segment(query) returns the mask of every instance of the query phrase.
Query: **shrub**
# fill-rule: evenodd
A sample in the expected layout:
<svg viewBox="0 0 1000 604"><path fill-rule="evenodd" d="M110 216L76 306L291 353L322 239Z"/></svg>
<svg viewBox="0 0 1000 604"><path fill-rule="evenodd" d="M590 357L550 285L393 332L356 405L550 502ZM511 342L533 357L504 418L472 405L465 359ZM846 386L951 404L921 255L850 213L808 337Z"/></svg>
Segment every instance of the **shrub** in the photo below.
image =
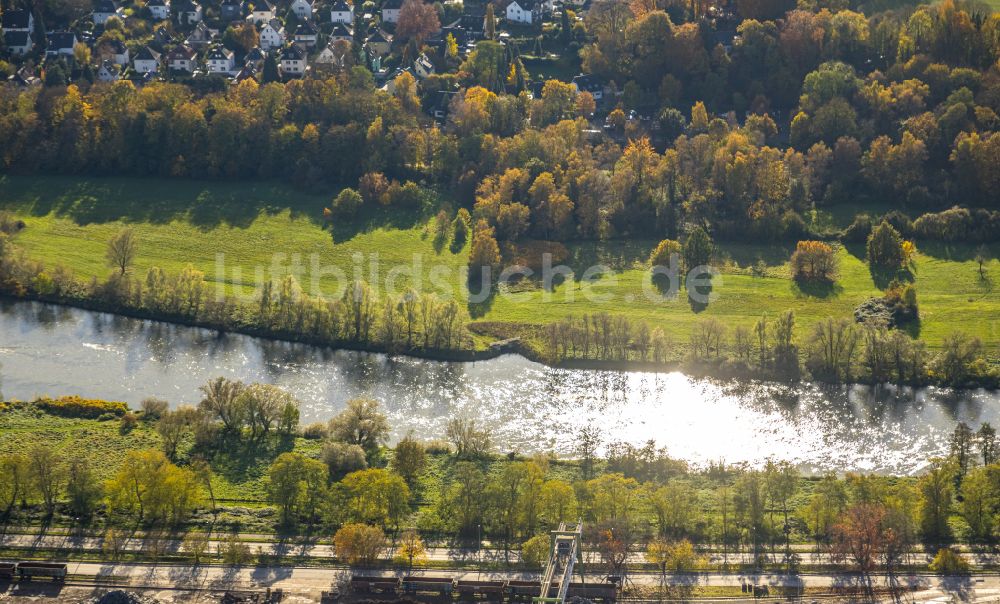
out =
<svg viewBox="0 0 1000 604"><path fill-rule="evenodd" d="M830 245L819 241L799 241L791 257L791 267L793 278L802 281L811 281L831 283L836 280L839 264L836 252Z"/></svg>
<svg viewBox="0 0 1000 604"><path fill-rule="evenodd" d="M894 210L882 216L882 222L887 222L891 225L904 237L912 237L914 233L914 222L904 213L898 210Z"/></svg>
<svg viewBox="0 0 1000 604"><path fill-rule="evenodd" d="M394 183L390 188L388 192L389 200L390 205L408 207L420 207L425 198L425 191L418 185L412 181L408 181L400 187Z"/></svg>
<svg viewBox="0 0 1000 604"><path fill-rule="evenodd" d="M349 188L344 188L337 196L334 200L332 206L332 215L340 217L353 217L361 207L363 203L362 196L356 191Z"/></svg>
<svg viewBox="0 0 1000 604"><path fill-rule="evenodd" d="M302 430L302 436L307 439L314 440L324 440L328 435L327 424L323 422L316 422L305 426Z"/></svg>
<svg viewBox="0 0 1000 604"><path fill-rule="evenodd" d="M325 444L321 453L321 460L327 464L330 477L335 478L341 477L349 473L366 469L368 465L364 449L360 445L335 442Z"/></svg>
<svg viewBox="0 0 1000 604"><path fill-rule="evenodd" d="M161 417L169 410L169 403L165 400L160 399L153 397L148 397L141 401L140 406L143 413L143 420L153 420Z"/></svg>
<svg viewBox="0 0 1000 604"><path fill-rule="evenodd" d="M930 565L930 569L934 572L940 574L967 574L970 570L970 565L961 555L951 548L940 548Z"/></svg>
<svg viewBox="0 0 1000 604"><path fill-rule="evenodd" d="M428 455L450 455L452 451L451 443L441 440L432 440L426 444L425 449Z"/></svg>
<svg viewBox="0 0 1000 604"><path fill-rule="evenodd" d="M390 182L381 172L365 173L359 180L358 188L361 195L366 203L372 204L377 203L381 205L387 205L389 200L386 194L390 186Z"/></svg>
<svg viewBox="0 0 1000 604"><path fill-rule="evenodd" d="M679 258L683 250L683 248L680 243L674 240L664 239L654 249L650 255L649 262L650 266L669 266L671 257L675 255Z"/></svg>
<svg viewBox="0 0 1000 604"><path fill-rule="evenodd" d="M138 424L139 420L137 415L133 413L127 413L121 417L119 425L119 430L121 434L126 434L135 429Z"/></svg>
<svg viewBox="0 0 1000 604"><path fill-rule="evenodd" d="M911 284L904 284L894 280L890 285L883 299L886 305L891 311L894 325L899 325L917 319L919 315L916 290L915 286Z"/></svg>
<svg viewBox="0 0 1000 604"><path fill-rule="evenodd" d="M964 208L954 207L941 212L925 214L917 218L913 224L914 235L919 238L933 240L946 241L984 242L994 241L1000 237L1000 212L981 209L970 210Z"/></svg>
<svg viewBox="0 0 1000 604"><path fill-rule="evenodd" d="M841 236L841 240L847 242L859 243L867 241L872 231L873 226L872 221L869 215L863 213L855 216L853 221L843 232Z"/></svg>
<svg viewBox="0 0 1000 604"><path fill-rule="evenodd" d="M904 249L904 240L898 231L888 222L884 221L872 230L868 238L867 245L867 255L868 261L872 267L895 270L903 268L907 258Z"/></svg>
<svg viewBox="0 0 1000 604"><path fill-rule="evenodd" d="M128 406L125 402L109 401L94 399L85 399L75 395L62 397L55 399L43 398L35 401L35 405L45 412L57 416L88 419L100 418L106 415L110 415L115 418L125 415L128 411Z"/></svg>

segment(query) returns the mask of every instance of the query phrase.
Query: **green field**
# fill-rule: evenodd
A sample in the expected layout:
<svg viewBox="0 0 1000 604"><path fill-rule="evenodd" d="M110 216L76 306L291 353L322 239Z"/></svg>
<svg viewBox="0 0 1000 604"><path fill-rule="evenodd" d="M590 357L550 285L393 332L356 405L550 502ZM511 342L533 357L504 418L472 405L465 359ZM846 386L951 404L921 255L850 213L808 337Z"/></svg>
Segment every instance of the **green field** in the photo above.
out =
<svg viewBox="0 0 1000 604"><path fill-rule="evenodd" d="M420 288L458 297L474 320L536 324L602 311L625 315L663 328L676 343L684 343L694 321L715 316L730 326L749 325L765 312L773 316L789 308L796 312L800 340L806 340L810 323L827 316L849 316L858 303L879 293L858 249L841 249L841 277L833 289L819 292L803 292L788 275L789 246L719 245L721 277L714 282L715 300L696 313L684 294L672 300L655 293L643 262L655 241L570 244L568 264L577 270L576 276L546 292L539 283L529 282L479 304L469 304L462 270L466 263L467 249L455 252L434 242L431 215L388 208L331 229L320 217L331 196L301 193L277 184L120 179L9 177L0 178L0 208L11 210L28 225L15 239L31 256L50 265L63 264L83 278L108 276L104 255L106 240L124 224L134 224L142 243L135 271L142 276L151 265L175 272L191 263L227 292L248 295L261 279L285 275L295 254L299 257L298 279L306 292L336 293L345 280L332 273L338 268L349 281L356 273L384 291L392 267L408 267L392 281L396 292L419 281ZM919 243L914 274L922 319L911 331L934 347L953 329L981 336L994 356L1000 348L1000 295L992 284L1000 275L1000 261L990 261L986 280L980 280L972 246ZM838 211L820 213L816 223L842 225L854 213ZM589 281L579 280L584 268L601 263L613 269ZM225 271L217 272L219 254L224 256ZM1000 245L993 244L993 256L1000 255ZM751 267L767 266L762 274Z"/></svg>

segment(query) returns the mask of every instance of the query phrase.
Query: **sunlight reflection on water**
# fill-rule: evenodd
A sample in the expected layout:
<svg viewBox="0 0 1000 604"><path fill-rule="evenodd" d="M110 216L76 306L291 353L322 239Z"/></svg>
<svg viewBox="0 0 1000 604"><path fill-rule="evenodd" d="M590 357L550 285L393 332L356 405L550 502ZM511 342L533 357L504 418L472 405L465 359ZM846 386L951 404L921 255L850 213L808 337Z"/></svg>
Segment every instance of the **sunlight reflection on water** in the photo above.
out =
<svg viewBox="0 0 1000 604"><path fill-rule="evenodd" d="M467 415L495 427L495 439L503 450L572 452L574 434L585 425L598 425L606 440L622 440L638 444L652 439L673 455L703 466L713 461L760 463L769 457L791 460L807 472L836 471L917 472L930 458L945 451L948 434L960 419L976 427L982 420L1000 424L1000 395L996 392L823 386L812 384L789 386L767 383L724 383L688 377L682 374L552 369L513 355L478 363L446 363L302 346L35 303L0 302L0 392L11 398L29 399L39 395L77 394L137 403L147 395L165 398L176 404L198 402L198 386L218 375L274 383L293 391L302 402L303 423L327 419L343 407L347 399L365 394L383 401L397 438L411 430L421 439L441 438L448 418Z"/></svg>

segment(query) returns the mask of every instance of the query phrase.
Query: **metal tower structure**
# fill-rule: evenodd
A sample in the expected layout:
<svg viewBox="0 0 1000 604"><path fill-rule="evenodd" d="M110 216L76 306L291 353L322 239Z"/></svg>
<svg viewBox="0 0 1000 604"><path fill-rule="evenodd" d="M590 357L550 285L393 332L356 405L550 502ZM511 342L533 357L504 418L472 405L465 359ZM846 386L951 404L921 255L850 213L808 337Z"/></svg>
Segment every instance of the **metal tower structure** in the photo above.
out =
<svg viewBox="0 0 1000 604"><path fill-rule="evenodd" d="M540 595L532 599L535 604L565 604L567 594L572 578L574 567L578 561L582 565L582 534L583 526L581 520L572 529L568 529L565 522L561 523L558 529L551 532L551 547L548 562L541 581ZM551 597L552 589L556 590L556 595Z"/></svg>

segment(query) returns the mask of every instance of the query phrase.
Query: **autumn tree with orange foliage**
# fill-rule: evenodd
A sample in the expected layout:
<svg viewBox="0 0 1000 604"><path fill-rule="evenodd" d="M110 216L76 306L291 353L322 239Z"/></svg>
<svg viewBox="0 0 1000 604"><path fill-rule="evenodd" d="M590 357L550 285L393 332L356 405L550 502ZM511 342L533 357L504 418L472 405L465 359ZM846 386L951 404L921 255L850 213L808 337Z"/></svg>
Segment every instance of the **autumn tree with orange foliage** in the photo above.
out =
<svg viewBox="0 0 1000 604"><path fill-rule="evenodd" d="M838 273L839 263L836 252L832 246L822 241L799 241L790 261L793 278L802 281L824 282L831 283L835 281Z"/></svg>
<svg viewBox="0 0 1000 604"><path fill-rule="evenodd" d="M432 4L428 4L420 0L406 0L400 9L396 31L396 36L402 40L415 40L418 47L430 36L439 31L441 27L437 12Z"/></svg>

